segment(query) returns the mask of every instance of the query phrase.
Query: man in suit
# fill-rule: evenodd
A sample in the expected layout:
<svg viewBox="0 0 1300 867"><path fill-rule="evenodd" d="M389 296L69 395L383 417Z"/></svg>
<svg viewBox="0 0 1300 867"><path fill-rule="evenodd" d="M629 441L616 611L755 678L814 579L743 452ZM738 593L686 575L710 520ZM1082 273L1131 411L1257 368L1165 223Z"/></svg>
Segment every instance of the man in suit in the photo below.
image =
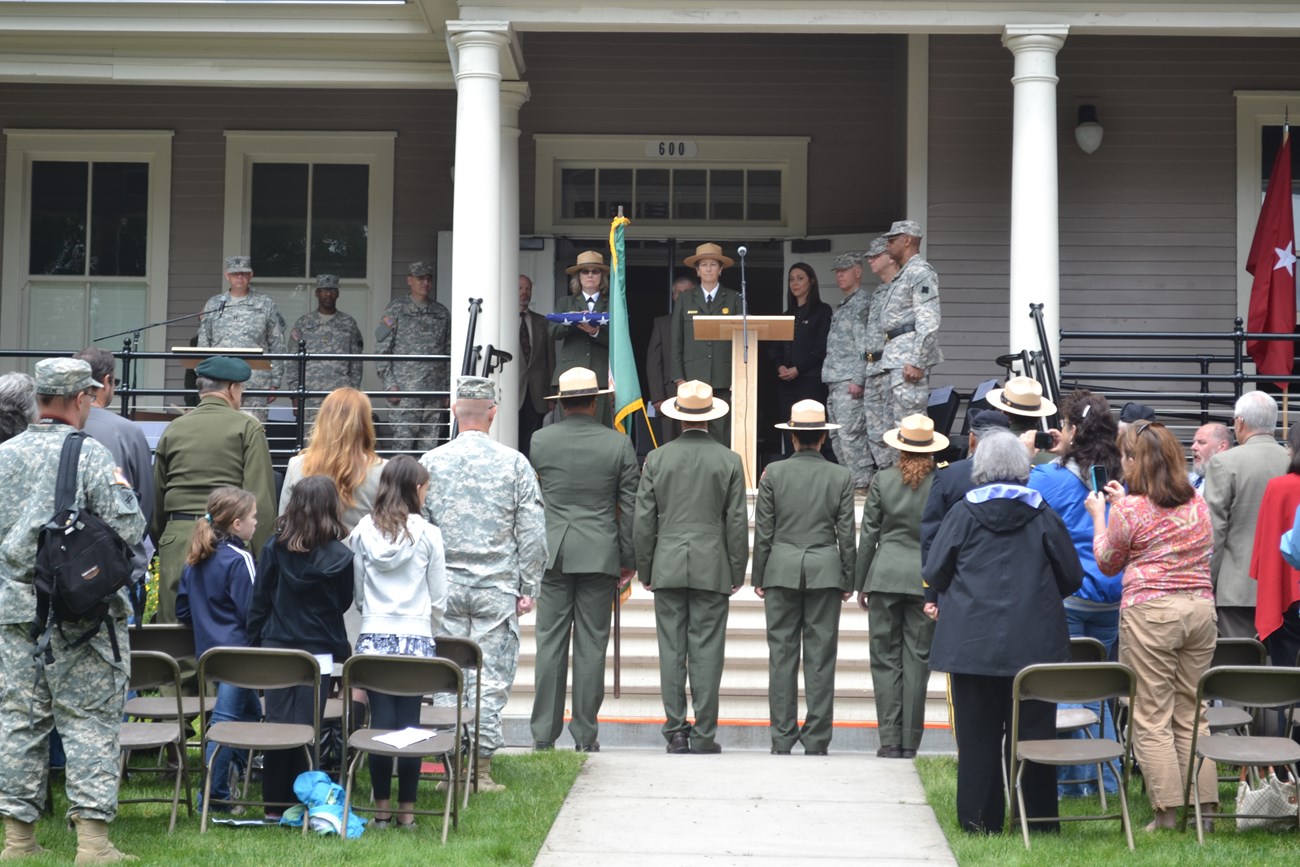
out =
<svg viewBox="0 0 1300 867"><path fill-rule="evenodd" d="M694 280L685 275L675 278L671 292L670 313L654 318L647 353L647 375L650 399L655 409L655 435L660 445L680 435L680 426L674 421L661 414L660 407L664 400L675 394L676 387L671 375L672 351L672 312L676 307L677 300L682 294L695 288Z"/></svg>
<svg viewBox="0 0 1300 867"><path fill-rule="evenodd" d="M976 410L970 417L967 458L952 463L937 470L922 514L920 526L920 543L923 563L933 539L949 509L974 487L971 477L972 459L981 438L996 430L1010 430L1010 421L1003 413L993 410Z"/></svg>
<svg viewBox="0 0 1300 867"><path fill-rule="evenodd" d="M701 315L741 315L741 300L739 292L720 286L720 277L723 269L734 264L734 260L722 254L722 249L718 244L708 243L697 246L696 254L685 258L684 265L696 269L700 286L682 297L672 313L670 377L678 388L687 380L698 380L710 385L716 398L729 401L732 378L731 341L703 341L695 339L694 318ZM722 444L730 446L730 421L724 412L709 427L709 433Z"/></svg>
<svg viewBox="0 0 1300 867"><path fill-rule="evenodd" d="M549 556L537 603L536 695L530 720L535 749L551 749L563 728L570 639L573 645L572 717L569 728L578 752L598 751L597 717L605 692L605 663L610 631L611 605L634 574L632 522L639 474L635 451L629 438L595 422L597 398L610 392L598 387L595 372L585 368L574 368L560 375L558 392L549 398L559 400L565 419L538 432L530 459L538 477L545 507Z"/></svg>
<svg viewBox="0 0 1300 867"><path fill-rule="evenodd" d="M824 405L811 399L794 403L790 420L775 427L790 432L795 450L789 459L770 464L758 483L752 577L753 592L764 600L769 652L769 699L772 754L789 754L795 742L801 742L807 755L825 755L831 739L838 630L842 603L848 599L853 585L855 557L853 480L849 470L826 460L820 453L831 425L826 422ZM801 649L807 696L806 720L801 728L798 723L798 677Z"/></svg>
<svg viewBox="0 0 1300 867"><path fill-rule="evenodd" d="M666 718L663 730L669 754L721 752L716 735L730 596L742 586L749 552L743 471L739 456L712 438L707 424L729 412L726 402L715 398L707 382L690 381L678 386L676 398L663 404L663 413L683 423L683 435L647 456L636 499L634 542L639 579L654 595L662 696ZM694 723L687 722L685 690L688 677L694 708Z"/></svg>
<svg viewBox="0 0 1300 867"><path fill-rule="evenodd" d="M1214 542L1210 565L1218 617L1219 634L1224 637L1255 637L1255 603L1256 585L1249 572L1258 515L1267 481L1288 472L1289 459L1286 451L1274 438L1278 408L1275 399L1265 392L1253 391L1238 398L1234 410L1234 432L1238 445L1211 458L1207 468L1203 493L1212 518Z"/></svg>
<svg viewBox="0 0 1300 867"><path fill-rule="evenodd" d="M520 274L519 281L520 348L523 358L521 378L521 401L518 420L518 449L525 457L529 457L531 437L542 425L549 406L546 396L550 386L555 366L555 346L550 334L546 317L530 309L533 285L528 275Z"/></svg>
<svg viewBox="0 0 1300 867"><path fill-rule="evenodd" d="M550 322L550 338L561 342L554 367L556 377L551 384L558 385L558 374L575 367L583 367L595 372L601 389L608 385L609 340L607 327L588 323L580 323L573 325ZM570 295L556 306L556 313L576 313L609 314L609 269L601 252L588 250L579 254L574 265L566 269L566 274L570 275ZM602 397L597 399L596 418L608 427L613 425L609 399Z"/></svg>

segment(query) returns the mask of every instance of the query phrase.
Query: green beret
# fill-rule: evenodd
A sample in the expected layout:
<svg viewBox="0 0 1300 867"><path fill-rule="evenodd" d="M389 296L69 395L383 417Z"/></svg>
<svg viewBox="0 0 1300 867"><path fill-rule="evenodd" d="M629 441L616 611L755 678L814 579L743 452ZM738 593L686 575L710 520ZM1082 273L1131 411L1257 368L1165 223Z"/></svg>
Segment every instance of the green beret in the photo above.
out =
<svg viewBox="0 0 1300 867"><path fill-rule="evenodd" d="M206 359L199 363L195 368L196 375L214 381L242 383L248 380L251 376L251 368L243 359L221 356L214 356Z"/></svg>

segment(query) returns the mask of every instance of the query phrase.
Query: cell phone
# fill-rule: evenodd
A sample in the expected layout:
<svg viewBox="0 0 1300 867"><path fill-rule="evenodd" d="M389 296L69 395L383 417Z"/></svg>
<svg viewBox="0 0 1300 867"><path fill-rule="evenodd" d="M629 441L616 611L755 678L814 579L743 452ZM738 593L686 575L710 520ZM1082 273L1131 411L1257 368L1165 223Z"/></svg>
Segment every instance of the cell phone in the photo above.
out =
<svg viewBox="0 0 1300 867"><path fill-rule="evenodd" d="M1053 448L1056 444L1054 435L1049 431L1040 431L1035 433L1034 440L1034 446L1036 449L1045 450Z"/></svg>
<svg viewBox="0 0 1300 867"><path fill-rule="evenodd" d="M1090 469L1091 487L1094 492L1102 492L1108 482L1108 474L1104 465L1092 465Z"/></svg>

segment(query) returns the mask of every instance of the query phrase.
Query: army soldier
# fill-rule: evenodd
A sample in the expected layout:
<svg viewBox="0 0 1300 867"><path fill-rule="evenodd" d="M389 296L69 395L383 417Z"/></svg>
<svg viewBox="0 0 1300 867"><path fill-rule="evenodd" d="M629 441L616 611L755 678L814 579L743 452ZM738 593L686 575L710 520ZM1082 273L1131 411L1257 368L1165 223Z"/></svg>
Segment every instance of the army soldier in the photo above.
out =
<svg viewBox="0 0 1300 867"><path fill-rule="evenodd" d="M681 295L675 304L672 313L670 374L676 387L688 380L698 380L709 384L715 397L724 402L729 400L732 383L731 341L703 341L695 339L694 318L700 315L741 315L741 301L739 292L720 286L720 277L723 269L734 265L734 260L722 254L722 249L718 244L708 243L697 246L695 254L684 259L684 266L696 268L699 286ZM721 443L730 447L730 419L723 412L709 427L710 434Z"/></svg>
<svg viewBox="0 0 1300 867"><path fill-rule="evenodd" d="M714 397L708 383L691 381L679 385L676 398L661 405L664 414L683 423L683 433L674 441L648 453L638 490L634 523L634 543L639 579L654 595L662 696L666 718L663 730L669 754L722 752L716 736L730 597L742 586L749 554L743 471L739 455L717 442L708 431L708 422L728 413L728 404ZM689 676L695 723L688 724L685 692Z"/></svg>
<svg viewBox="0 0 1300 867"><path fill-rule="evenodd" d="M821 375L829 390L827 403L828 417L837 425L829 431L838 463L850 470L855 488L864 493L876 469L867 442L868 433L864 405L867 357L872 352L867 331L870 297L860 290L862 271L860 257L852 252L838 256L833 266L839 287L845 296L833 313Z"/></svg>
<svg viewBox="0 0 1300 867"><path fill-rule="evenodd" d="M941 321L938 279L933 267L918 255L923 231L918 223L908 220L893 223L888 233L888 253L901 269L888 286L881 314L881 324L886 340L881 367L889 372L891 397L890 405L891 423L898 423L904 416L926 413L929 393L928 370L943 361L937 334Z"/></svg>
<svg viewBox="0 0 1300 867"><path fill-rule="evenodd" d="M338 310L337 303L340 291L339 277L331 274L318 275L315 293L318 304L317 310L302 316L296 321L290 333L290 351L297 351L299 341L304 341L308 354L359 354L364 352L364 343L358 324L352 316ZM306 370L306 388L310 391L330 391L345 386L361 389L363 366L361 360L308 360ZM297 364L290 361L288 379L290 388L298 388ZM323 397L310 397L305 401L313 416Z"/></svg>
<svg viewBox="0 0 1300 867"><path fill-rule="evenodd" d="M883 350L886 340L882 324L883 307L888 294L887 287L900 269L887 252L887 238L883 235L873 240L865 255L866 261L878 283L871 292L866 329L868 349L865 355L865 375L863 409L866 421L867 443L877 470L883 470L897 462L897 452L884 444L883 434L896 423L891 414L890 372L882 367Z"/></svg>
<svg viewBox="0 0 1300 867"><path fill-rule="evenodd" d="M426 517L442 530L449 592L442 624L446 634L477 641L483 653L482 707L480 716L479 791L497 792L505 789L491 779L491 756L504 745L500 719L516 674L519 652L518 617L531 611L547 556L546 522L535 472L520 453L496 442L487 434L497 412L495 388L491 380L475 377L460 377L453 411L461 431L454 440L421 456L420 462L431 475L425 505ZM471 672L466 694L475 688Z"/></svg>
<svg viewBox="0 0 1300 867"><path fill-rule="evenodd" d="M769 707L773 754L789 754L795 742L802 742L806 755L825 755L832 736L834 683L841 604L851 596L855 558L853 485L850 471L826 460L820 452L828 431L837 426L826 422L824 405L811 399L793 404L790 421L775 426L790 432L795 450L788 459L770 463L759 482L756 509L752 579L755 594L764 600L769 650ZM798 678L801 650L806 688L807 712L803 727L798 726Z"/></svg>
<svg viewBox="0 0 1300 867"><path fill-rule="evenodd" d="M611 608L618 591L634 576L632 526L639 472L636 455L629 438L599 424L595 419L595 403L610 390L598 388L595 371L575 367L561 375L558 392L547 399L558 400L566 417L534 435L530 460L536 470L546 511L548 559L537 603L536 695L530 720L535 749L551 749L563 728L569 644L573 643L572 717L569 728L577 751L599 751L596 718L604 698L606 653L610 632Z"/></svg>
<svg viewBox="0 0 1300 867"><path fill-rule="evenodd" d="M9 494L0 505L0 673L0 728L5 742L0 764L0 814L4 816L5 844L0 859L16 859L44 852L34 839L35 823L44 806L48 779L48 737L55 726L63 736L66 752L67 817L77 826L77 863L108 863L127 859L108 841L107 824L116 817L118 792L119 731L129 674L129 659L116 660L108 629L101 628L84 642L80 638L94 623L71 624L51 630L52 664L32 661L36 606L33 580L39 533L53 513L61 450L68 435L84 427L98 387L87 362L68 358L44 359L35 366L35 383L41 420L0 446L0 488ZM117 469L107 448L91 438L83 441L76 473L76 505L93 511L130 545L140 541L144 523L134 492ZM113 598L110 611L118 635L125 639L130 608L125 588Z"/></svg>
<svg viewBox="0 0 1300 867"><path fill-rule="evenodd" d="M379 354L402 355L449 355L450 313L446 307L431 298L433 267L428 262L418 261L409 265L407 281L410 294L389 304L376 331L376 350ZM395 408L389 411L389 448L396 451L419 451L436 446L437 409L446 408L445 398L392 396L387 401ZM387 391L447 391L449 384L449 361L396 361L378 364L377 372Z"/></svg>
<svg viewBox="0 0 1300 867"><path fill-rule="evenodd" d="M254 291L250 285L253 274L250 257L233 255L225 260L225 276L230 286L229 291L213 296L206 302L200 321L197 345L201 347L234 348L259 347L269 353L285 353L284 320L272 298ZM252 390L280 389L284 361L272 361L270 370L257 370L245 385ZM262 422L267 418L266 406L276 398L248 396L242 406Z"/></svg>
<svg viewBox="0 0 1300 867"><path fill-rule="evenodd" d="M559 374L575 367L583 367L595 372L601 389L608 385L609 349L608 328L589 323L579 323L573 326L552 322L550 326L550 337L560 344L554 367L553 386L558 384ZM604 256L599 251L584 251L578 255L576 263L565 270L570 277L570 295L557 304L556 313L608 313L609 268L604 263ZM606 426L612 426L612 416L608 397L597 398L597 419Z"/></svg>

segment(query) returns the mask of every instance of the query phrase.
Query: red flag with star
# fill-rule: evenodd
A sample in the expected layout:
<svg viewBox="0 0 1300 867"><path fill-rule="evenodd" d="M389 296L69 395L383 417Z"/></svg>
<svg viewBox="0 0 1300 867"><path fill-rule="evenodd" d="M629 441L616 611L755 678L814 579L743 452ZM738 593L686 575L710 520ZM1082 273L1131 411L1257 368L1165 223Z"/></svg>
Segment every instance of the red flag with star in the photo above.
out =
<svg viewBox="0 0 1300 867"><path fill-rule="evenodd" d="M1245 269L1253 276L1247 328L1251 333L1292 333L1296 322L1296 256L1292 205L1291 148L1288 133L1284 127L1283 140L1275 160ZM1294 341L1248 341L1247 350L1261 375L1290 375L1294 359Z"/></svg>

